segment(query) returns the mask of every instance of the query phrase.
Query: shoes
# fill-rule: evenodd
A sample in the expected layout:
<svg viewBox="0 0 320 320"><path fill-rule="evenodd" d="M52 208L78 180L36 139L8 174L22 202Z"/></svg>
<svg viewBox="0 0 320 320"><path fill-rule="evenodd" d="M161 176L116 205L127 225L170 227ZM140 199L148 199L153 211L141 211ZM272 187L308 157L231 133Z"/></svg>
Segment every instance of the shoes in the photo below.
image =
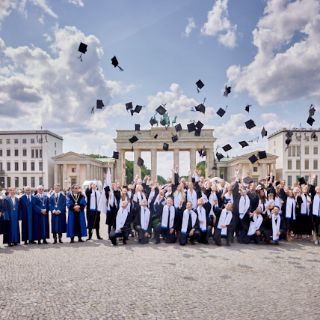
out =
<svg viewBox="0 0 320 320"><path fill-rule="evenodd" d="M26 241L23 242L25 243L23 244L28 245L28 242Z"/></svg>
<svg viewBox="0 0 320 320"><path fill-rule="evenodd" d="M41 245L42 244L40 239L39 241L38 239L38 245Z"/></svg>
<svg viewBox="0 0 320 320"><path fill-rule="evenodd" d="M61 238L59 238L59 243L61 243L62 245L63 242Z"/></svg>
<svg viewBox="0 0 320 320"><path fill-rule="evenodd" d="M48 244L48 243L45 238L43 241L43 244Z"/></svg>
<svg viewBox="0 0 320 320"><path fill-rule="evenodd" d="M70 243L74 243L74 239L72 238L70 242Z"/></svg>
<svg viewBox="0 0 320 320"><path fill-rule="evenodd" d="M84 242L80 237L78 241L79 242Z"/></svg>
<svg viewBox="0 0 320 320"><path fill-rule="evenodd" d="M36 242L34 241L29 241L29 244L36 244Z"/></svg>
<svg viewBox="0 0 320 320"><path fill-rule="evenodd" d="M57 239L54 239L54 244L57 244Z"/></svg>
<svg viewBox="0 0 320 320"><path fill-rule="evenodd" d="M98 240L103 240L103 239L99 234L97 237Z"/></svg>

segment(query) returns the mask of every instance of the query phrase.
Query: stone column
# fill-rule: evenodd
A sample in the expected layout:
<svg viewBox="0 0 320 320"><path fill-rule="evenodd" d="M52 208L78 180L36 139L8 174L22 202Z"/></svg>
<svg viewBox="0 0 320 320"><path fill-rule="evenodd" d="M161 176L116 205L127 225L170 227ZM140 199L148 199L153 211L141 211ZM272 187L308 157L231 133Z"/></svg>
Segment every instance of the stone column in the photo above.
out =
<svg viewBox="0 0 320 320"><path fill-rule="evenodd" d="M86 174L85 178L86 180L90 180L91 179L90 168L90 164L87 164L86 167Z"/></svg>
<svg viewBox="0 0 320 320"><path fill-rule="evenodd" d="M137 161L140 156L141 158L141 150L138 149L134 149L134 159L133 172L133 176L134 180L137 174L140 179L141 177L141 168L138 166Z"/></svg>
<svg viewBox="0 0 320 320"><path fill-rule="evenodd" d="M76 183L80 185L81 181L80 183L80 164L78 164L77 163L76 168L77 182Z"/></svg>
<svg viewBox="0 0 320 320"><path fill-rule="evenodd" d="M191 176L196 168L196 149L191 149L189 150L190 156L190 164Z"/></svg>
<svg viewBox="0 0 320 320"><path fill-rule="evenodd" d="M62 182L63 188L67 189L68 187L68 183L67 168L67 164L63 164L62 166L63 170L61 171L63 171L62 178Z"/></svg>
<svg viewBox="0 0 320 320"><path fill-rule="evenodd" d="M267 165L266 163L262 163L261 166L262 167L260 179L262 179L266 177L267 175Z"/></svg>
<svg viewBox="0 0 320 320"><path fill-rule="evenodd" d="M177 167L179 167L179 149L174 149L173 154L173 159L174 169Z"/></svg>
<svg viewBox="0 0 320 320"><path fill-rule="evenodd" d="M55 184L59 183L58 178L58 174L59 166L60 165L56 164L54 166L54 184Z"/></svg>
<svg viewBox="0 0 320 320"><path fill-rule="evenodd" d="M213 169L212 169L214 165L213 160L213 149L210 148L205 151L207 151L206 158L206 177L209 177L212 173Z"/></svg>
<svg viewBox="0 0 320 320"><path fill-rule="evenodd" d="M124 163L125 154L124 150L118 150L119 154L119 159L116 159L115 168L115 175L114 180L116 180L120 182L122 185L123 181L123 176L124 176L123 172L123 168L125 161Z"/></svg>
<svg viewBox="0 0 320 320"><path fill-rule="evenodd" d="M151 179L152 181L156 181L157 179L157 150L155 149L151 149Z"/></svg>

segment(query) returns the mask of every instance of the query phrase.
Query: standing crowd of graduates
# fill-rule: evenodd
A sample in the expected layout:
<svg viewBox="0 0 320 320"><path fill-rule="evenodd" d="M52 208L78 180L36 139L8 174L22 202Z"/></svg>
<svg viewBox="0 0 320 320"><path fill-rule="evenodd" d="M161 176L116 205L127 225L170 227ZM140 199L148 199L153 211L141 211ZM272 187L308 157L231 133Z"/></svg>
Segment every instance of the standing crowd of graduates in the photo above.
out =
<svg viewBox="0 0 320 320"><path fill-rule="evenodd" d="M196 172L187 180L179 177L178 171L174 170L172 179L168 179L166 185L159 185L147 176L142 180L138 178L126 187L116 182L106 186L100 191L93 182L88 189L82 191L78 185L72 185L70 192L62 192L59 185L55 185L52 191L45 193L43 187L39 186L33 195L31 187L25 187L23 195L17 197L15 187L9 187L0 200L0 234L3 234L3 241L10 246L18 245L22 241L26 244L46 244L52 232L54 243L62 242L64 232L72 244L76 236L79 242L84 242L83 237L91 241L95 229L97 239L103 239L100 235L100 213L105 213L109 240L116 246L119 237L125 245L130 237L145 245L153 238L156 245L161 242L172 243L178 242L182 245L199 243L208 244L211 238L216 245L222 245L222 239L226 239L226 245L230 245L235 239L240 243L266 243L279 244L279 240L307 239L319 245L320 228L320 186L314 186L315 177L311 178L308 185L304 179L300 179L292 188L287 187L284 180L276 181L271 175L256 183L249 177L239 179L237 170L234 178L230 183L218 178L204 178Z"/></svg>

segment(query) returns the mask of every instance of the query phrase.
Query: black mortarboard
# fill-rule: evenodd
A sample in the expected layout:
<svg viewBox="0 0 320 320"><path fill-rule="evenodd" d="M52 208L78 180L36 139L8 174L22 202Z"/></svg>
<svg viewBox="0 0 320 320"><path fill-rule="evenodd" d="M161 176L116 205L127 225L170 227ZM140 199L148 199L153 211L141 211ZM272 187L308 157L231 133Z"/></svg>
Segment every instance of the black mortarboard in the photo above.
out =
<svg viewBox="0 0 320 320"><path fill-rule="evenodd" d="M200 156L201 157L202 157L206 156L206 150L204 149L199 149L198 152Z"/></svg>
<svg viewBox="0 0 320 320"><path fill-rule="evenodd" d="M225 87L224 96L228 96L231 92L231 86L227 86L227 84Z"/></svg>
<svg viewBox="0 0 320 320"><path fill-rule="evenodd" d="M287 148L292 141L292 138L290 137L288 137L285 141L285 142L287 146Z"/></svg>
<svg viewBox="0 0 320 320"><path fill-rule="evenodd" d="M251 105L246 105L245 110L245 112L246 110L249 114L250 110Z"/></svg>
<svg viewBox="0 0 320 320"><path fill-rule="evenodd" d="M133 135L129 140L131 144L132 142L132 144L138 141L139 140L137 136Z"/></svg>
<svg viewBox="0 0 320 320"><path fill-rule="evenodd" d="M127 111L133 109L133 103L132 102L128 102L127 104L126 102L126 109Z"/></svg>
<svg viewBox="0 0 320 320"><path fill-rule="evenodd" d="M249 184L253 182L253 179L251 177L247 176L243 179L243 181L245 184Z"/></svg>
<svg viewBox="0 0 320 320"><path fill-rule="evenodd" d="M175 128L176 132L182 131L182 127L180 123L176 125L175 124Z"/></svg>
<svg viewBox="0 0 320 320"><path fill-rule="evenodd" d="M313 117L316 111L316 110L313 105L312 103L309 108L309 117Z"/></svg>
<svg viewBox="0 0 320 320"><path fill-rule="evenodd" d="M158 134L155 134L154 137L154 139L157 139L158 138Z"/></svg>
<svg viewBox="0 0 320 320"><path fill-rule="evenodd" d="M196 130L196 127L194 122L190 122L192 123L187 124L188 132L192 132Z"/></svg>
<svg viewBox="0 0 320 320"><path fill-rule="evenodd" d="M218 116L219 115L221 117L223 117L226 112L224 109L220 108L218 108L220 109L216 112Z"/></svg>
<svg viewBox="0 0 320 320"><path fill-rule="evenodd" d="M247 121L246 120L245 124L248 129L251 129L256 126L253 120L251 119Z"/></svg>
<svg viewBox="0 0 320 320"><path fill-rule="evenodd" d="M196 128L195 132L195 136L201 136L201 128Z"/></svg>
<svg viewBox="0 0 320 320"><path fill-rule="evenodd" d="M140 156L137 160L137 164L140 168L141 167L144 165L144 161Z"/></svg>
<svg viewBox="0 0 320 320"><path fill-rule="evenodd" d="M132 116L133 114L134 113L138 113L142 110L142 106L140 105L136 105L134 110L131 109L130 111Z"/></svg>
<svg viewBox="0 0 320 320"><path fill-rule="evenodd" d="M232 149L231 145L229 144L226 145L221 148L226 152Z"/></svg>
<svg viewBox="0 0 320 320"><path fill-rule="evenodd" d="M99 109L103 109L104 105L102 100L97 100L96 103L96 108Z"/></svg>
<svg viewBox="0 0 320 320"><path fill-rule="evenodd" d="M140 124L135 124L135 131L140 131Z"/></svg>
<svg viewBox="0 0 320 320"><path fill-rule="evenodd" d="M204 125L201 121L197 121L196 125L195 125L197 129L202 129Z"/></svg>
<svg viewBox="0 0 320 320"><path fill-rule="evenodd" d="M262 159L267 158L267 154L266 151L259 151L258 154L259 159Z"/></svg>
<svg viewBox="0 0 320 320"><path fill-rule="evenodd" d="M247 159L253 164L257 161L258 161L258 157L257 159L256 154L255 156L254 154Z"/></svg>
<svg viewBox="0 0 320 320"><path fill-rule="evenodd" d="M249 144L245 141L240 141L239 143L242 147L243 148L249 146Z"/></svg>
<svg viewBox="0 0 320 320"><path fill-rule="evenodd" d="M80 42L80 44L78 50L80 53L85 54L87 51L87 44Z"/></svg>
<svg viewBox="0 0 320 320"><path fill-rule="evenodd" d="M175 135L173 136L172 137L172 142L174 143L178 141L178 137L179 136Z"/></svg>
<svg viewBox="0 0 320 320"><path fill-rule="evenodd" d="M205 104L200 104L196 106L195 109L195 110L200 112L204 114L205 114L205 109L206 109L204 105Z"/></svg>
<svg viewBox="0 0 320 320"><path fill-rule="evenodd" d="M149 122L151 126L156 125L154 124L158 124L158 122L156 118L155 117L151 117Z"/></svg>
<svg viewBox="0 0 320 320"><path fill-rule="evenodd" d="M117 159L119 159L119 152L115 151L114 150L112 158Z"/></svg>
<svg viewBox="0 0 320 320"><path fill-rule="evenodd" d="M316 133L314 132L312 132L311 137L311 139L316 139L317 137Z"/></svg>
<svg viewBox="0 0 320 320"><path fill-rule="evenodd" d="M289 130L289 131L286 132L286 136L287 138L291 138L293 136L293 132Z"/></svg>
<svg viewBox="0 0 320 320"><path fill-rule="evenodd" d="M218 152L217 151L216 156L218 160L219 161L224 158L224 155Z"/></svg>
<svg viewBox="0 0 320 320"><path fill-rule="evenodd" d="M113 58L111 58L112 65L116 68L116 67L120 68L118 69L122 71L124 70L119 66L119 63L115 55Z"/></svg>
<svg viewBox="0 0 320 320"><path fill-rule="evenodd" d="M204 86L204 83L199 79L196 83L198 93L199 91L200 93L200 88L201 90Z"/></svg>
<svg viewBox="0 0 320 320"><path fill-rule="evenodd" d="M169 144L165 143L163 143L163 149L164 151L168 151L169 147Z"/></svg>
<svg viewBox="0 0 320 320"><path fill-rule="evenodd" d="M261 133L262 137L262 138L266 136L267 136L267 132L263 126Z"/></svg>
<svg viewBox="0 0 320 320"><path fill-rule="evenodd" d="M157 106L156 112L160 114L160 115L164 115L167 111L161 104L158 108Z"/></svg>
<svg viewBox="0 0 320 320"><path fill-rule="evenodd" d="M298 180L300 185L307 185L307 182L306 182L304 177L300 177Z"/></svg>
<svg viewBox="0 0 320 320"><path fill-rule="evenodd" d="M310 116L309 116L307 120L307 123L311 126L312 126L315 120L315 119Z"/></svg>

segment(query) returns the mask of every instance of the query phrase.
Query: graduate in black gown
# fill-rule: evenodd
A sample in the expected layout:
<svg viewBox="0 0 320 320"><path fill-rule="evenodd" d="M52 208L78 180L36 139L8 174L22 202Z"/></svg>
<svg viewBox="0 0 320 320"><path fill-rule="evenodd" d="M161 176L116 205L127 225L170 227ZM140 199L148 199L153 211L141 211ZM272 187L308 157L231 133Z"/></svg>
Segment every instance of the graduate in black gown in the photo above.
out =
<svg viewBox="0 0 320 320"><path fill-rule="evenodd" d="M227 242L227 246L230 246L231 238L232 240L232 235L234 231L233 224L232 219L233 221L233 205L230 201L229 203L227 203L217 219L217 225L214 232L214 240L216 244L216 245L221 246L221 239L222 237L226 238Z"/></svg>
<svg viewBox="0 0 320 320"><path fill-rule="evenodd" d="M195 241L199 240L199 222L198 217L196 213L192 208L192 206L193 206L191 201L187 201L186 206L186 208L183 214L181 231L180 238L180 245L186 245L188 241L189 240L191 244L195 244Z"/></svg>
<svg viewBox="0 0 320 320"><path fill-rule="evenodd" d="M143 198L140 202L139 206L136 206L133 210L135 211L134 215L135 217L134 223L134 227L138 234L139 243L144 244L148 243L151 236L151 217L149 208L147 206L147 200Z"/></svg>
<svg viewBox="0 0 320 320"><path fill-rule="evenodd" d="M198 202L198 205L196 211L198 219L199 225L199 242L201 243L208 244L208 233L209 227L208 229L209 221L209 217L211 206L209 202L203 203L206 201L202 198L199 198L197 202Z"/></svg>

